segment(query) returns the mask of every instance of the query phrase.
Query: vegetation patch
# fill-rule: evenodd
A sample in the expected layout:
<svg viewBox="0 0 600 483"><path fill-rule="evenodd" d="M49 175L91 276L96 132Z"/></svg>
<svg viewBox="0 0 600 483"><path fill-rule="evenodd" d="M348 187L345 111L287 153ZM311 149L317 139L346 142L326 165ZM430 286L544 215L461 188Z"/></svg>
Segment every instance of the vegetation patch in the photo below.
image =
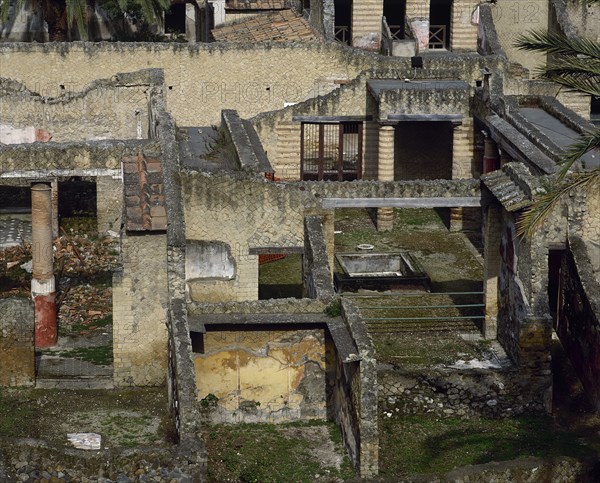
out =
<svg viewBox="0 0 600 483"><path fill-rule="evenodd" d="M259 299L286 298L302 298L303 292L302 267L302 255L298 254L287 254L284 259L277 260L259 265Z"/></svg>
<svg viewBox="0 0 600 483"><path fill-rule="evenodd" d="M112 345L106 345L104 346L100 346L81 348L77 348L59 352L58 354L60 357L77 359L99 365L111 365L113 361L113 352Z"/></svg>
<svg viewBox="0 0 600 483"><path fill-rule="evenodd" d="M404 478L421 474L446 472L462 466L525 458L530 456L541 457L553 457L568 456L579 458L597 456L595 451L580 440L578 435L558 428L550 416L524 416L507 419L477 419L473 420L451 419L437 419L425 416L408 416L388 418L382 415L380 419L380 474L385 477Z"/></svg>
<svg viewBox="0 0 600 483"><path fill-rule="evenodd" d="M231 481L264 483L287 482L335 482L344 481L354 476L349 460L346 455L338 429L334 423L319 421L278 425L262 424L216 425L207 428L204 433L208 454L208 475L211 482Z"/></svg>

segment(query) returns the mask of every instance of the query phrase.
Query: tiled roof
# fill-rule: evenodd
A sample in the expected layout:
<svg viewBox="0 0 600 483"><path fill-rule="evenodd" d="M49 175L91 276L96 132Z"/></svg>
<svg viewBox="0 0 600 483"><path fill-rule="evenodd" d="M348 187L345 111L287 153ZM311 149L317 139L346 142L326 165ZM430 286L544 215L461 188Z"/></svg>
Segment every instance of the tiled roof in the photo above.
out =
<svg viewBox="0 0 600 483"><path fill-rule="evenodd" d="M212 35L216 41L243 42L282 41L313 40L319 39L317 35L308 22L300 15L291 10L284 10L264 15L259 15L250 19L241 22L225 25L212 30Z"/></svg>
<svg viewBox="0 0 600 483"><path fill-rule="evenodd" d="M481 179L486 187L491 191L494 196L502 205L507 211L512 212L525 208L531 204L531 200L516 176L515 169L509 169L505 168L501 169L482 175ZM519 169L526 170L526 175L530 175L528 170L520 164ZM511 163L510 168L514 168L517 163Z"/></svg>
<svg viewBox="0 0 600 483"><path fill-rule="evenodd" d="M226 0L225 6L226 10L280 10L290 8L287 4L286 0Z"/></svg>
<svg viewBox="0 0 600 483"><path fill-rule="evenodd" d="M162 231L167 229L167 222L161 162L158 158L148 158L140 153L137 157L123 157L123 166L125 209L125 222L126 230L133 231Z"/></svg>

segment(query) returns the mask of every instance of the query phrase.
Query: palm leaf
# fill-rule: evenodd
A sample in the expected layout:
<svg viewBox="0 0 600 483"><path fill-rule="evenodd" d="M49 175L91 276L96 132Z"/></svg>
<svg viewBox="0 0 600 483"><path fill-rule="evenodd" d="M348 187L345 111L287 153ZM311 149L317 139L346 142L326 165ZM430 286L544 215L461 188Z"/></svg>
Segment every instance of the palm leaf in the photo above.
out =
<svg viewBox="0 0 600 483"><path fill-rule="evenodd" d="M578 56L586 56L595 59L600 59L600 43L584 38L570 38L561 34L548 32L535 31L519 36L515 42L516 47L523 50L577 57Z"/></svg>
<svg viewBox="0 0 600 483"><path fill-rule="evenodd" d="M578 140L570 146L565 158L562 162L562 167L557 176L557 180L560 182L565 178L568 172L579 159L587 153L593 150L600 150L600 129L596 129L580 136Z"/></svg>
<svg viewBox="0 0 600 483"><path fill-rule="evenodd" d="M67 18L69 23L73 22L77 26L80 37L83 40L87 40L87 11L86 0L67 0L66 3Z"/></svg>
<svg viewBox="0 0 600 483"><path fill-rule="evenodd" d="M524 235L529 238L533 237L536 230L545 222L548 217L554 210L562 198L573 190L587 190L596 189L600 184L600 168L595 168L594 170L582 173L572 174L572 178L562 183L557 184L556 188L550 190L540 196L527 208L523 212L517 221L517 235Z"/></svg>

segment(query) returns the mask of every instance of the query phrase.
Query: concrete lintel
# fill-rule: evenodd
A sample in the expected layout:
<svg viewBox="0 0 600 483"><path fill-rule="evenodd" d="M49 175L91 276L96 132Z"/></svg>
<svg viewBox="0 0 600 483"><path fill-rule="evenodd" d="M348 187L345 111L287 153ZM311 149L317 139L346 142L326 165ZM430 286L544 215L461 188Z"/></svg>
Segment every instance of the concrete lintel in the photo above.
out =
<svg viewBox="0 0 600 483"><path fill-rule="evenodd" d="M35 180L45 180L63 177L70 177L74 176L83 177L111 177L114 179L122 179L122 170L120 169L97 168L85 169L69 169L30 170L20 170L0 172L0 179L8 179L23 178Z"/></svg>
<svg viewBox="0 0 600 483"><path fill-rule="evenodd" d="M412 198L327 198L322 200L322 207L327 209L338 208L375 208L384 207L407 208L435 208L458 207L481 207L481 196L475 197L434 197Z"/></svg>
<svg viewBox="0 0 600 483"><path fill-rule="evenodd" d="M304 246L299 246L297 247L250 247L248 253L250 255L276 254L304 254Z"/></svg>
<svg viewBox="0 0 600 483"><path fill-rule="evenodd" d="M374 118L372 115L368 115L364 116L293 116L291 121L298 122L325 123L352 122L357 122L370 121Z"/></svg>
<svg viewBox="0 0 600 483"><path fill-rule="evenodd" d="M462 123L463 118L463 114L388 114L387 119L391 121L408 122L443 122Z"/></svg>

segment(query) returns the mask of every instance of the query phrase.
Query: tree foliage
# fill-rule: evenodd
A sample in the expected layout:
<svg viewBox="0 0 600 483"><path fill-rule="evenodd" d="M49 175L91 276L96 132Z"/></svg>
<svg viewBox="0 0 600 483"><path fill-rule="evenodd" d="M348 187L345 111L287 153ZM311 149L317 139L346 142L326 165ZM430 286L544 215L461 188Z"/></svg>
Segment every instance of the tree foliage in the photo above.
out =
<svg viewBox="0 0 600 483"><path fill-rule="evenodd" d="M48 26L49 41L68 41L68 30L73 27L77 28L80 38L86 40L88 39L88 14L93 11L96 5L103 7L114 14L117 10L124 14L128 12L140 12L144 21L155 24L162 24L162 13L169 8L171 1L167 0L14 0L15 12L20 12L27 2L33 11L40 12ZM0 22L5 23L8 19L12 2L8 0L0 0Z"/></svg>

